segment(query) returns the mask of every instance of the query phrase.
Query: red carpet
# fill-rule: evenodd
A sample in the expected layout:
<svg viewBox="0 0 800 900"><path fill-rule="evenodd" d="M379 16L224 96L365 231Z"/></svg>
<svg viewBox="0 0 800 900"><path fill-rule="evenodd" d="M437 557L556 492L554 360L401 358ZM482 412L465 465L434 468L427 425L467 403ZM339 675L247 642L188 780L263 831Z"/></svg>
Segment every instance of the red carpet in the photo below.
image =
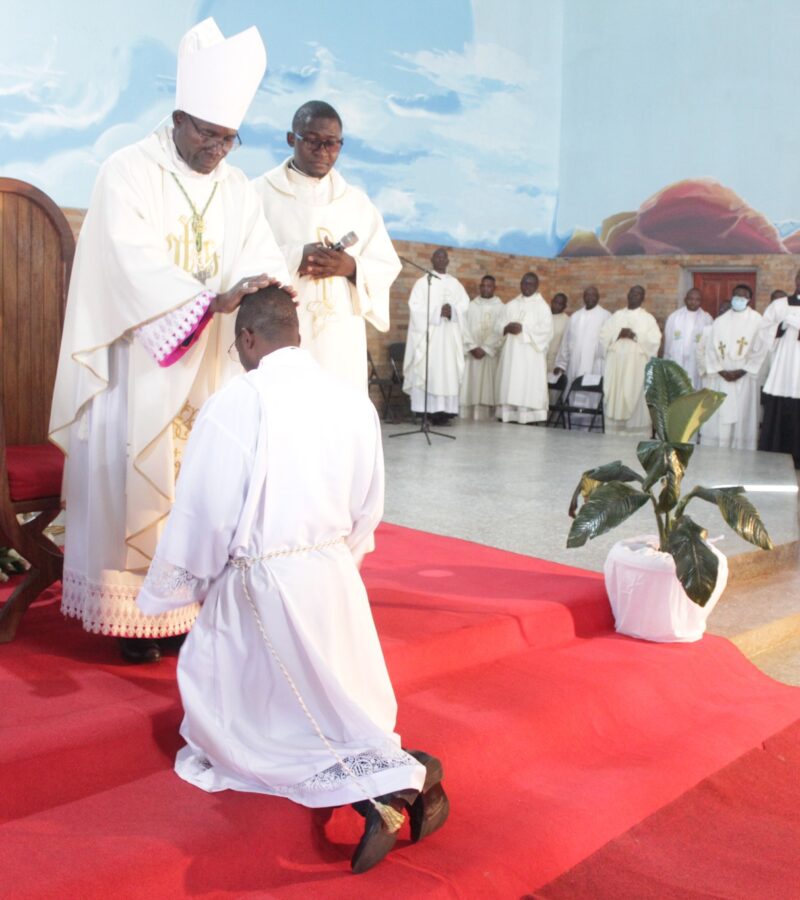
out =
<svg viewBox="0 0 800 900"><path fill-rule="evenodd" d="M650 645L613 634L601 576L459 541L384 525L365 574L400 703L399 729L407 746L422 746L443 757L453 814L445 829L415 847L403 840L382 865L358 879L347 872L360 821L348 808L326 818L279 799L230 793L207 795L181 782L171 771L180 714L172 659L156 667L130 667L118 662L113 642L85 634L48 604L30 612L15 643L0 648L0 895L23 897L365 897L377 892L408 897L515 897L556 889L554 896L678 897L673 869L706 860L697 880L714 896L758 896L723 892L724 856L693 853L692 833L730 846L738 814L764 823L784 778L798 778L796 757L757 776L751 763L800 718L800 691L773 682L753 668L730 643L710 637L695 645ZM576 893L558 878L581 877L579 864L594 862L605 881L602 853L652 822L654 850L638 881L623 881L615 894L598 894L580 880ZM700 799L672 822L686 831L685 843L668 843L659 858L658 840L674 826L657 822L697 793ZM776 884L790 876L787 861L777 845L765 851ZM703 786L731 797L727 817L703 799Z"/></svg>

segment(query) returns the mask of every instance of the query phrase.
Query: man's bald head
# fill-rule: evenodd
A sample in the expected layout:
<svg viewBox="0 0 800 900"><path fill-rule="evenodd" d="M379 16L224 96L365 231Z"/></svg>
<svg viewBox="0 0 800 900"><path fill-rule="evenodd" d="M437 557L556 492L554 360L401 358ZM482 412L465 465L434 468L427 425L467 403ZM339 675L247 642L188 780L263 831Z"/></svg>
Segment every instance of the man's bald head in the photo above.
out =
<svg viewBox="0 0 800 900"><path fill-rule="evenodd" d="M300 346L299 325L295 301L287 291L275 284L245 296L242 300L235 321L236 345L242 364L248 371L257 367L262 357L276 350L286 347Z"/></svg>

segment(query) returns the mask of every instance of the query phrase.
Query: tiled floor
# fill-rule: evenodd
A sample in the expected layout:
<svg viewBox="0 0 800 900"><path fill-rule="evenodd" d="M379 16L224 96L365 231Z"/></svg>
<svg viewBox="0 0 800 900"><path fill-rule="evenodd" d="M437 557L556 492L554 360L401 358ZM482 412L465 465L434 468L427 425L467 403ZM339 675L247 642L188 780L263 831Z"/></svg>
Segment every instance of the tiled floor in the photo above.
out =
<svg viewBox="0 0 800 900"><path fill-rule="evenodd" d="M587 569L600 570L609 549L616 540L654 531L654 519L649 505L635 514L626 524L578 549L565 548L571 521L567 514L571 495L585 469L618 459L639 470L635 450L638 438L509 424L455 420L454 426L437 429L457 437L454 441L432 435L430 447L422 433L392 439L388 436L414 426L384 426L384 448L387 470L386 521L470 540ZM791 458L787 455L697 447L684 482L686 491L695 483L708 486L738 484L749 485L750 499L758 508L775 544L798 540L798 486ZM720 548L729 556L754 549L727 528L715 507L698 500L692 502L693 518L706 527L712 537L724 535Z"/></svg>

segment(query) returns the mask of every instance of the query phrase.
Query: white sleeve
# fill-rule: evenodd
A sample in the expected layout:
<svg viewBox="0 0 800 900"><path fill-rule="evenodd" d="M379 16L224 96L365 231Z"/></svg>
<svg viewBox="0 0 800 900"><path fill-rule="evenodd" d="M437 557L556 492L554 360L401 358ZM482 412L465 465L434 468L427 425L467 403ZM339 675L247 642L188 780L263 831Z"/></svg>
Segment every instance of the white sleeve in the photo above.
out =
<svg viewBox="0 0 800 900"><path fill-rule="evenodd" d="M185 304L145 324L134 330L134 335L143 345L148 354L154 358L156 362L161 363L175 351L197 328L215 296L212 292L202 291Z"/></svg>

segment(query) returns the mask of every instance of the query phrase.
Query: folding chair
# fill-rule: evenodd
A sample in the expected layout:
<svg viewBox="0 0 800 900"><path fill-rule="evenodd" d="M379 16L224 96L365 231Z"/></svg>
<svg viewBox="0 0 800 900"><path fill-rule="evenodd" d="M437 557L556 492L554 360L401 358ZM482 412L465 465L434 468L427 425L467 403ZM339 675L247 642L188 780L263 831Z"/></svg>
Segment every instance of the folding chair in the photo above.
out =
<svg viewBox="0 0 800 900"><path fill-rule="evenodd" d="M550 400L549 405L548 418L546 423L548 427L556 427L560 419L562 422L562 427L566 428L566 424L563 423L564 417L562 413L564 409L565 396L568 384L567 375L563 372L556 381L548 384L549 394ZM553 400L553 395L556 395L555 400Z"/></svg>
<svg viewBox="0 0 800 900"><path fill-rule="evenodd" d="M373 359L369 350L367 352L369 377L368 380L368 391L377 386L383 402L383 410L382 419L385 423L388 417L391 413L390 406L393 390L395 386L394 373L387 376L380 376L378 372ZM395 419L392 415L392 423Z"/></svg>
<svg viewBox="0 0 800 900"><path fill-rule="evenodd" d="M595 421L599 416L600 422L599 430L603 433L605 432L603 397L603 379L600 377L598 384L584 385L582 375L575 379L570 387L560 415L566 418L566 426L570 431L572 427L571 415L581 414L591 416L588 432L595 428ZM574 399L577 392L598 395L598 403L596 407L577 404Z"/></svg>

